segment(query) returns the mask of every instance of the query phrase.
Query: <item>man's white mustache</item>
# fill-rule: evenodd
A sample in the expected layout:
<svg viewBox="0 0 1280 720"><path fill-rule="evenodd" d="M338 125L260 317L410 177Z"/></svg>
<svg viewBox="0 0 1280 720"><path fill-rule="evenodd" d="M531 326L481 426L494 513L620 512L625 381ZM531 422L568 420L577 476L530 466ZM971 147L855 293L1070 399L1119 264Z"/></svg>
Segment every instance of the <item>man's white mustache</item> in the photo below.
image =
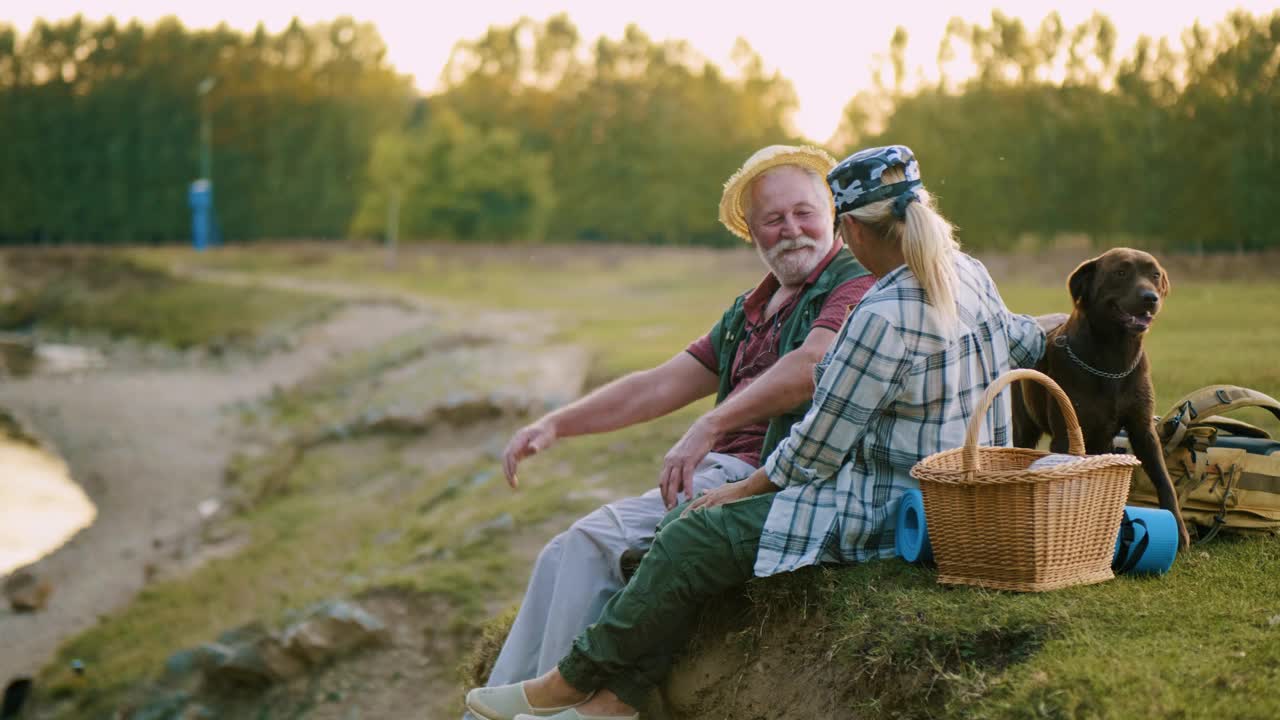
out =
<svg viewBox="0 0 1280 720"><path fill-rule="evenodd" d="M772 248L768 251L770 256L774 256L781 253L804 248L812 249L818 247L819 241L805 236L802 236L794 238L781 240Z"/></svg>

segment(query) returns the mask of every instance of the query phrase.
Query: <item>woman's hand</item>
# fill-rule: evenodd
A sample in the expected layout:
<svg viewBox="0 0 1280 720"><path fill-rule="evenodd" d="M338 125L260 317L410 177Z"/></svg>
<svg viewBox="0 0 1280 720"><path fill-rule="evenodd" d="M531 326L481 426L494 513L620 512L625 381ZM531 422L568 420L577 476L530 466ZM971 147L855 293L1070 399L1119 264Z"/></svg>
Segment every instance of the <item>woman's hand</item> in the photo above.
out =
<svg viewBox="0 0 1280 720"><path fill-rule="evenodd" d="M757 495L778 491L777 486L772 483L763 469L758 469L745 480L733 483L728 483L705 493L699 496L690 503L682 513L681 517L685 517L690 513L701 509L719 506Z"/></svg>

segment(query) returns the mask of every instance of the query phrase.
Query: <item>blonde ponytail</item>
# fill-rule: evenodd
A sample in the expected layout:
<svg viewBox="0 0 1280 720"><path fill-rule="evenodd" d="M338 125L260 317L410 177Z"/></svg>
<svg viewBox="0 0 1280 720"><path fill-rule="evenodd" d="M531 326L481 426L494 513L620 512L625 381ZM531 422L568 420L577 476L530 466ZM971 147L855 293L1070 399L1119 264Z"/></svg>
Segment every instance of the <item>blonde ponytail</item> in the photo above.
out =
<svg viewBox="0 0 1280 720"><path fill-rule="evenodd" d="M932 197L922 186L913 191L919 200L906 204L905 218L898 218L893 211L894 199L881 200L847 212L859 222L867 226L881 239L899 245L906 263L924 290L928 301L938 314L942 325L949 330L957 325L955 252L960 248L954 236L953 226L934 209ZM904 181L905 176L900 165L885 170L882 179L884 185Z"/></svg>

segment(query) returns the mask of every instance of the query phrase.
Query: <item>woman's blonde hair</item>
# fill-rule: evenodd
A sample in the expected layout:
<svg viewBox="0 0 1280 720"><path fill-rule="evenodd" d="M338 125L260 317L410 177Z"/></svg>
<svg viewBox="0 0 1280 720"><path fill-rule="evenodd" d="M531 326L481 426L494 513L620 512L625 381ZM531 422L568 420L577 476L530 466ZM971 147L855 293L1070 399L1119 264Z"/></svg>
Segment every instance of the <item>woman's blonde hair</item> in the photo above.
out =
<svg viewBox="0 0 1280 720"><path fill-rule="evenodd" d="M904 219L894 215L894 198L873 202L845 213L867 227L879 238L899 245L908 266L926 292L928 302L938 313L944 327L951 328L957 323L956 296L957 277L954 262L954 254L959 248L952 224L940 215L934 208L932 197L922 186L912 190L919 200L907 203ZM885 185L905 181L906 177L901 164L885 169L881 181Z"/></svg>

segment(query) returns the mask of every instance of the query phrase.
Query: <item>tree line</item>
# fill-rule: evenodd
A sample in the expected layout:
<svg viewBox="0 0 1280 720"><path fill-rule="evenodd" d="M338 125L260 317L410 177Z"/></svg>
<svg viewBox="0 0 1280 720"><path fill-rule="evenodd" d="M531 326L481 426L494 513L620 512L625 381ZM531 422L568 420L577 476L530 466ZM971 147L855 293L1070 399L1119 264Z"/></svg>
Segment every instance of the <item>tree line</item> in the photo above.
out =
<svg viewBox="0 0 1280 720"><path fill-rule="evenodd" d="M1115 45L1116 28L1098 13L1078 27L1068 29L1054 13L1033 30L996 11L987 27L952 20L939 49L940 64L966 54L976 72L960 84L945 75L908 93L902 92L904 35L894 36L889 55L894 78L849 104L842 119L839 144L852 146L901 140L911 145L921 159L923 172L969 245L1006 246L1025 234L1047 239L1058 233L1085 233L1093 237L1188 249L1257 249L1280 244L1280 11L1260 18L1241 11L1211 29L1197 25L1183 32L1179 46L1143 38L1123 57Z"/></svg>
<svg viewBox="0 0 1280 720"><path fill-rule="evenodd" d="M0 136L4 137L4 160L0 167L0 237L10 241L109 243L158 242L187 238L191 234L186 185L198 175L199 133L202 110L210 114L215 198L223 235L232 238L339 236L345 228L364 189L367 162L375 136L401 123L413 96L410 84L385 65L385 47L373 27L344 20L307 27L295 23L276 35L259 28L249 35L228 29L189 30L170 18L147 28L140 24L90 23L78 18L54 23L38 22L20 41L12 28L0 27ZM203 96L196 89L207 80L213 84Z"/></svg>
<svg viewBox="0 0 1280 720"><path fill-rule="evenodd" d="M228 239L381 237L394 226L402 237L467 240L728 244L734 240L717 224L715 211L721 184L751 151L768 143L805 141L789 128L797 102L793 86L741 41L727 70L708 61L682 40L655 40L633 25L619 38L585 42L567 16L521 20L456 44L439 92L424 97L385 60L386 48L374 27L347 19L281 30L188 29L172 18L150 25L83 20L39 21L25 35L0 24L0 242L134 243L183 241L191 236L186 185L199 174L201 116L210 122L215 199L221 234ZM1071 232L1167 247L1218 249L1262 248L1280 244L1280 49L1280 11L1264 17L1237 11L1213 27L1194 26L1176 43L1143 39L1126 53L1117 48L1115 27L1101 14L1070 28L1054 13L1033 29L996 11L988 24L949 23L930 78L908 76L905 30L893 34L872 88L852 97L827 148L839 157L860 146L893 142L912 145L945 213L960 226L963 243L978 250Z"/></svg>

